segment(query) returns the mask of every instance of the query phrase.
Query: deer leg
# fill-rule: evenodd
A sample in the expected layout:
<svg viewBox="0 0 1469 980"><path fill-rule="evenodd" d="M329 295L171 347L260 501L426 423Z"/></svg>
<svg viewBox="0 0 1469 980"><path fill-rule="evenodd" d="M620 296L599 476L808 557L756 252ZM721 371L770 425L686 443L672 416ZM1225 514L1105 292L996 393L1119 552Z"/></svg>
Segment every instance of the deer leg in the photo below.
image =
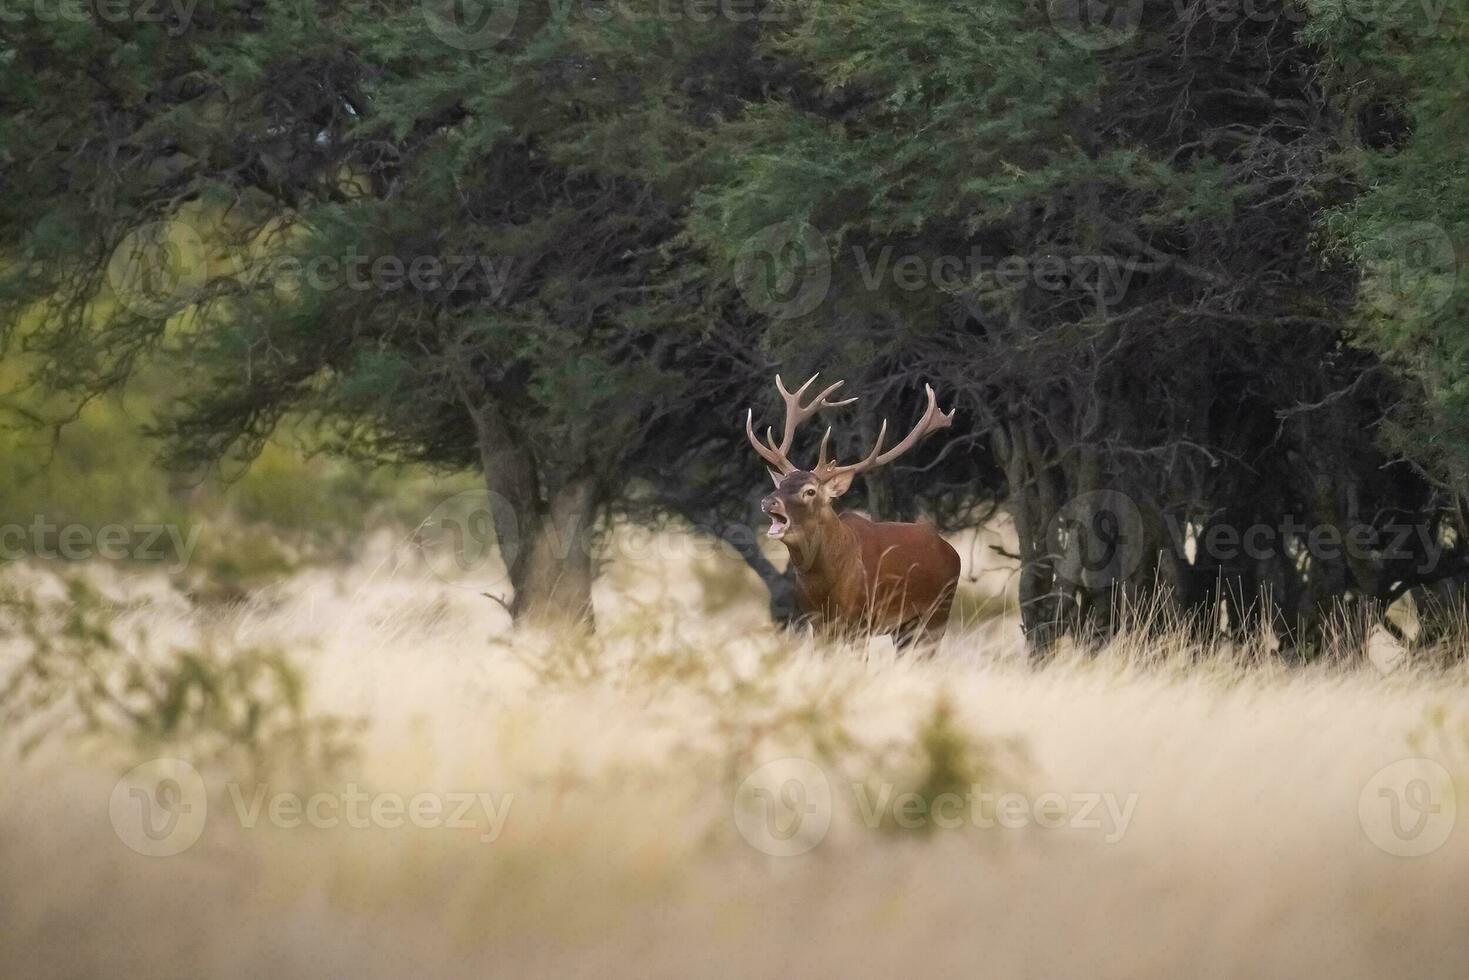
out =
<svg viewBox="0 0 1469 980"><path fill-rule="evenodd" d="M936 634L925 617L918 617L901 624L892 633L896 653L901 657L921 646L932 649L930 645L936 646L937 641L942 635L941 629Z"/></svg>
<svg viewBox="0 0 1469 980"><path fill-rule="evenodd" d="M930 655L935 652L939 643L946 633L953 596L951 591L928 611L901 624L893 633L895 648L900 655L920 645L926 647Z"/></svg>

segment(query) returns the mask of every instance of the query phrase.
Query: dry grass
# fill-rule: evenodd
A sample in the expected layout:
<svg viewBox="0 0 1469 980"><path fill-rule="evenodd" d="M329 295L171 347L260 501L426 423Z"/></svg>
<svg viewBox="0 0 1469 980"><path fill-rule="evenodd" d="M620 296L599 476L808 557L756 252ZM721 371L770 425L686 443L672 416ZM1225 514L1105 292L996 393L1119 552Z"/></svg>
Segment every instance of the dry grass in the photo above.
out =
<svg viewBox="0 0 1469 980"><path fill-rule="evenodd" d="M1040 670L1026 665L1012 620L988 616L926 661L897 661L885 640L865 650L828 649L768 635L752 579L746 603L731 600L727 581L713 610L701 605L711 572L686 569L659 582L613 567L599 601L601 637L507 637L498 605L393 556L357 569L308 572L242 606L200 612L158 584L98 578L103 590L142 598L111 613L112 629L145 656L196 648L281 650L303 672L310 715L363 720L354 757L309 781L287 765L251 774L218 754L200 760L210 815L196 844L173 857L145 857L124 846L108 815L118 773L154 753L190 757L190 737L53 739L10 771L0 802L0 972L7 976L449 975L635 977L746 976L1465 977L1469 968L1463 913L1469 858L1467 819L1428 857L1387 854L1362 826L1358 802L1376 803L1374 773L1410 755L1438 760L1462 793L1469 780L1469 676L1461 669L1385 671L1371 661L1286 670L1247 650L1188 650L1180 640L1122 641L1094 657L1066 654ZM476 808L471 827L243 827L227 783L247 800L263 779L268 793L489 794L504 823ZM832 792L831 827L816 843L805 824L790 838L810 851L772 858L742 837L762 804L741 782L765 762L795 756L819 766ZM1059 793L1062 826L999 826L994 802L956 803L959 827L939 827L942 797L973 786L1035 802ZM912 795L917 821L863 813L883 793ZM1094 794L1130 811L1093 829L1077 811ZM1439 806L1454 802L1453 785L1432 787ZM779 808L816 798L778 797Z"/></svg>

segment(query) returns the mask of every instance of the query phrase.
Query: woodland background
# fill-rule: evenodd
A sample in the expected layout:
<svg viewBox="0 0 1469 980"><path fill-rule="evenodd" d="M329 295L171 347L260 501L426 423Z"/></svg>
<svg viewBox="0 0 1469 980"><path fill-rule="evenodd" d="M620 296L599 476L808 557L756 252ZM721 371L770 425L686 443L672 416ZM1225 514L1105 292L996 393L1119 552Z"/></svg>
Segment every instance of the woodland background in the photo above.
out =
<svg viewBox="0 0 1469 980"><path fill-rule="evenodd" d="M616 521L677 522L726 539L766 581L777 618L788 610L788 584L748 529L764 479L743 440L742 409L771 419L774 375L843 377L861 402L835 421L843 454L856 454L884 416L907 422L930 381L959 412L955 428L853 497L880 517L928 516L950 530L981 525L1001 509L1015 526L1020 612L1033 649L1114 635L1122 607L1162 600L1205 632L1236 636L1264 622L1286 650L1312 656L1332 615L1370 626L1409 593L1429 623L1452 620L1469 558L1465 519L1469 344L1461 253L1469 225L1469 175L1460 120L1467 68L1462 0L1323 0L1301 4L934 2L443 3L203 1L12 15L0 27L0 306L13 439L49 458L53 428L127 392L149 441L126 449L139 494L168 485L149 506L174 508L201 479L279 464L281 435L358 464L292 519L312 530L360 526L375 485L360 466L411 464L484 481L510 568L515 616L556 618L587 608L601 535ZM1282 529L1261 554L1205 545L1256 526ZM45 498L6 495L20 516L70 507L54 476ZM321 470L255 494L300 494ZM76 494L78 514L120 492ZM155 478L140 461L160 455L175 475ZM1314 548L1320 529L1358 547ZM125 453L110 433L92 448Z"/></svg>
<svg viewBox="0 0 1469 980"><path fill-rule="evenodd" d="M1465 0L719 0L96 0L0 0L0 842L0 973L18 976L714 976L1465 977L1469 807L1469 187ZM915 417L931 382L955 425L853 489L848 506L939 523L965 560L954 621L931 657L898 657L882 637L830 644L790 629L790 583L757 509L768 482L744 436L744 411L776 423L775 373L794 386L818 370L861 400L827 419L844 460ZM464 827L447 820L463 798L494 801ZM346 799L398 803L351 824Z"/></svg>

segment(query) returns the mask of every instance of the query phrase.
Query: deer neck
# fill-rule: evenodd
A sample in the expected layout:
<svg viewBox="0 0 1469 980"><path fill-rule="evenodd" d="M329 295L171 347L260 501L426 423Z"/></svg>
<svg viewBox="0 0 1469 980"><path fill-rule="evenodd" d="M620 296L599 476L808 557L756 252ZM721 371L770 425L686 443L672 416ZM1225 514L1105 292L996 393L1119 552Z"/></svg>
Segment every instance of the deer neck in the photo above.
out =
<svg viewBox="0 0 1469 980"><path fill-rule="evenodd" d="M860 552L855 534L835 513L829 513L821 518L811 534L804 536L802 540L788 545L793 566L802 582L823 590L837 590L845 581L861 577Z"/></svg>

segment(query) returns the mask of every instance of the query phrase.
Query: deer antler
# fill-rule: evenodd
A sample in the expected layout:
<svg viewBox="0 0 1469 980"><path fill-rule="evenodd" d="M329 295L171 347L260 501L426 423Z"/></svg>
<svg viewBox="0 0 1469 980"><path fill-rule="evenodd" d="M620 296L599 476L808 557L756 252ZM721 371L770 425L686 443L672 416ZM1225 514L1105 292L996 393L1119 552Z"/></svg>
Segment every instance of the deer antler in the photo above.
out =
<svg viewBox="0 0 1469 980"><path fill-rule="evenodd" d="M842 466L827 458L827 446L831 431L829 427L822 440L817 467L811 472L825 483L839 476L854 476L890 463L910 450L929 434L952 425L954 410L944 414L937 406L935 394L931 386L926 384L927 407L921 419L904 439L886 452L881 452L887 429L887 419L882 421L875 446L866 458L856 463Z"/></svg>
<svg viewBox="0 0 1469 980"><path fill-rule="evenodd" d="M816 373L794 392L787 391L779 375L776 376L776 385L786 406L786 414L783 435L778 447L775 442L772 428L767 427L765 444L756 438L753 426L753 409L747 410L746 428L747 436L753 448L773 470L783 476L798 469L788 459L797 427L821 409L844 406L856 402L856 397L832 403L826 399L845 383L840 380L828 386L806 405L801 405L801 398L820 375Z"/></svg>

